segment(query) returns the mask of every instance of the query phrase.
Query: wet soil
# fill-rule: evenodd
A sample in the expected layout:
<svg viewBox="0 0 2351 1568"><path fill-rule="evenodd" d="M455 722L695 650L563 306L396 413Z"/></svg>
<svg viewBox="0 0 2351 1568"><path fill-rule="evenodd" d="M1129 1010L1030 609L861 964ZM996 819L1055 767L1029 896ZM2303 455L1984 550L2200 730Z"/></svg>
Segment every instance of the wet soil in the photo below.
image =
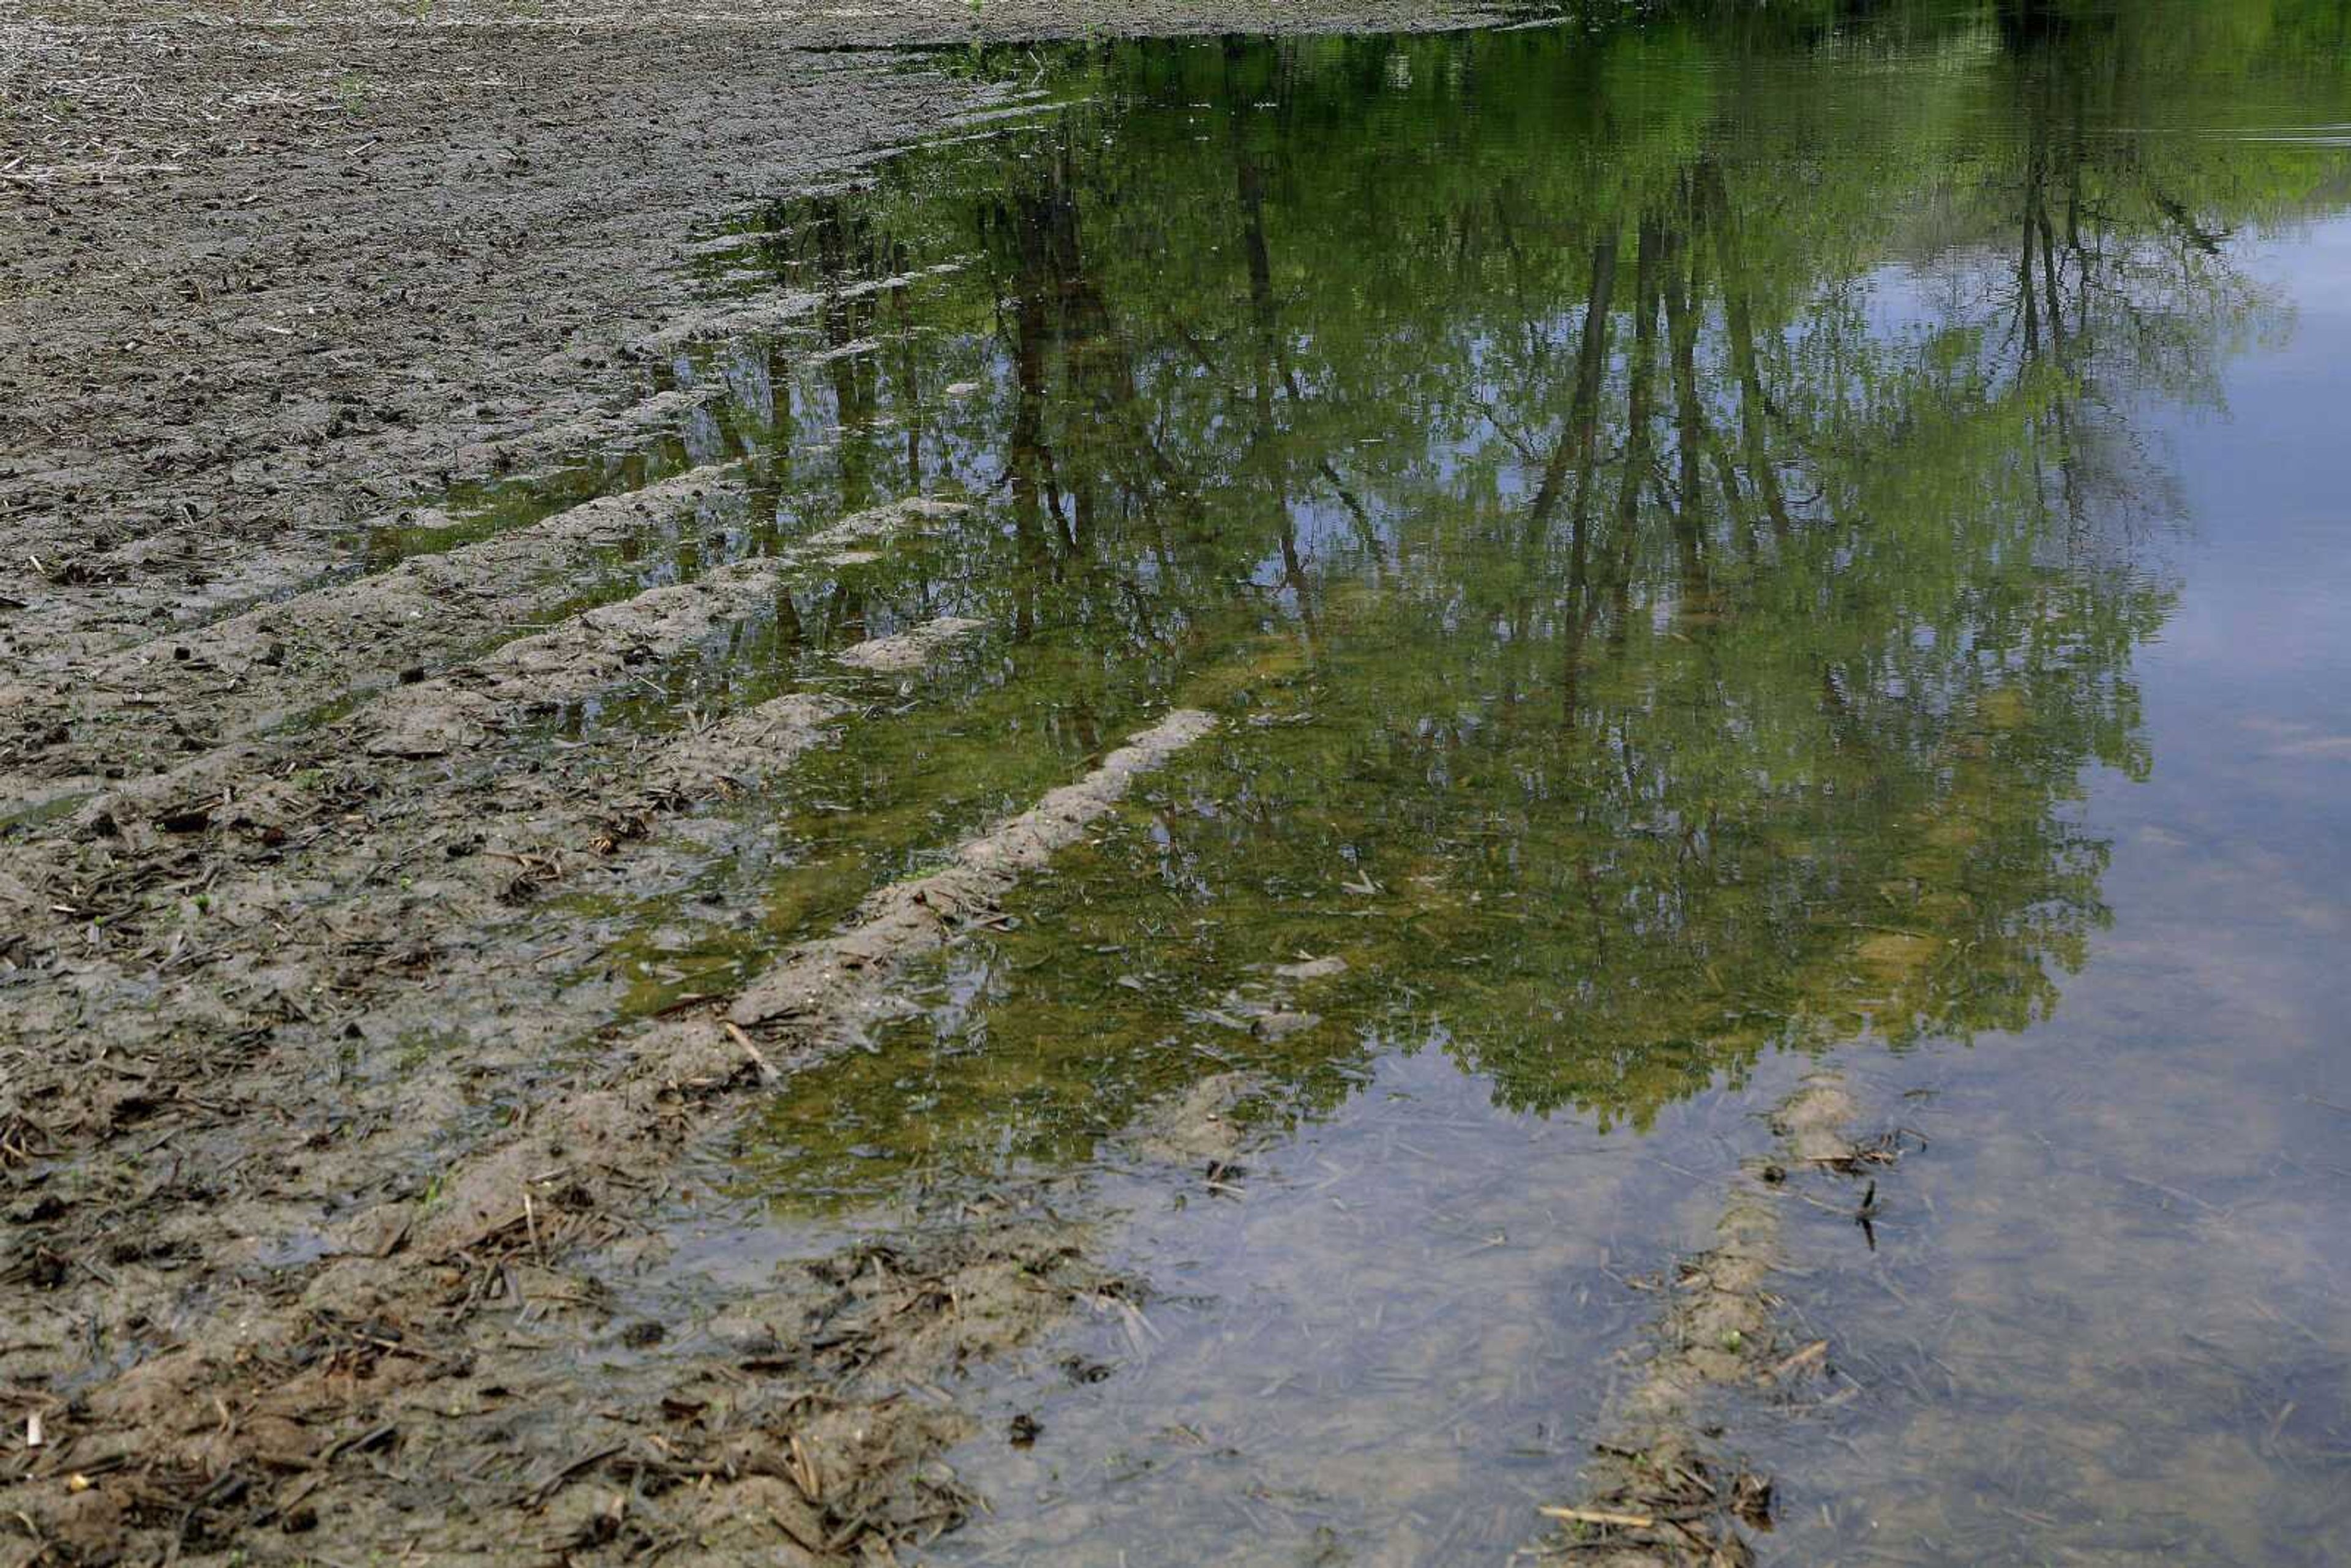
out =
<svg viewBox="0 0 2351 1568"><path fill-rule="evenodd" d="M533 1519L527 1552L749 1547L744 1529L786 1561L834 1561L952 1526L969 1500L925 1462L967 1427L949 1406L909 1406L906 1393L1029 1339L1072 1301L1132 1290L1085 1260L1082 1228L1030 1205L1007 1216L1008 1196L785 1272L768 1290L735 1300L699 1353L657 1322L617 1322L601 1274L643 1266L661 1248L644 1216L674 1201L676 1151L715 1129L730 1096L855 1045L865 1019L886 1009L893 966L939 945L1119 800L1134 779L1209 730L1203 715L1177 713L1113 753L1093 773L961 849L948 869L883 891L844 933L788 951L723 1014L688 1008L595 1038L574 1070L505 1103L503 1124L465 1126L456 1077L522 1069L534 1035L504 998L480 998L485 1050L453 1051L390 1082L323 1082L299 1061L301 1030L209 1042L189 997L163 1039L12 1061L12 1233L5 1280L34 1309L8 1355L39 1432L11 1472L34 1551L93 1555L231 1545L256 1530L305 1533L330 1517L335 1538L465 1552L498 1535L501 1506ZM763 761L807 743L813 716L803 710L763 712ZM691 758L724 758L725 742L705 734L684 743ZM436 976L436 1005L464 1007L465 988ZM583 1021L553 1005L537 1030Z"/></svg>
<svg viewBox="0 0 2351 1568"><path fill-rule="evenodd" d="M744 472L668 458L657 442L694 400L669 386L664 359L695 340L790 320L812 302L713 303L682 237L744 205L839 177L893 144L1021 98L1019 86L837 48L1110 29L1232 26L1242 8L1168 14L1047 6L654 17L627 10L40 5L0 24L0 1156L7 1198L0 1367L13 1435L1 1474L8 1563L434 1553L520 1561L682 1551L714 1561L864 1562L956 1524L974 1503L935 1457L970 1425L938 1385L1124 1284L1083 1252L1084 1226L1012 1189L783 1270L695 1331L613 1313L606 1275L643 1267L682 1149L730 1119L730 1092L787 1073L852 1037L900 951L970 917L1201 724L1173 718L823 948L790 950L758 1004L621 1024L626 987L565 964L621 926L576 915L528 923L549 891L638 903L706 862L708 846L664 829L767 779L875 709L871 698L812 691L547 750L540 717L669 663L813 571L849 570L946 505L914 496L685 583L636 578L613 552L643 528L722 528L745 507ZM444 498L589 453L613 489L483 538ZM842 671L908 682L980 624L947 617L838 645ZM1297 26L1441 21L1420 7L1289 12Z"/></svg>
<svg viewBox="0 0 2351 1568"><path fill-rule="evenodd" d="M697 225L820 180L1003 98L1006 92L846 48L1143 30L1207 30L1263 21L1257 8L904 7L886 16L788 10L678 16L557 7L238 6L219 11L64 4L16 7L0 34L0 649L20 674L57 671L336 570L355 531L398 522L452 486L609 442L660 417L657 356L689 333L726 325L692 317L679 246ZM1444 6L1282 6L1286 26L1426 25L1458 19ZM9 755L37 753L60 716L34 683L10 691Z"/></svg>

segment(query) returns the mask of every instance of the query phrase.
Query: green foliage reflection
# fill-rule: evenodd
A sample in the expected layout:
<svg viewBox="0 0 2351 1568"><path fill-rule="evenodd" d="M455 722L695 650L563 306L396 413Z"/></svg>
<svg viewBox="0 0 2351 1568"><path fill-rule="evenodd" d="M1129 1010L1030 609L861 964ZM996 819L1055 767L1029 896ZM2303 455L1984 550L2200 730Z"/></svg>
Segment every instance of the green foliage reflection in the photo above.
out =
<svg viewBox="0 0 2351 1568"><path fill-rule="evenodd" d="M2240 267L2239 233L2326 210L2343 187L2333 154L2214 131L2328 114L2347 85L2344 6L2242 0L2208 6L1840 7L1687 8L1641 29L1096 47L1064 62L1067 104L1001 137L899 160L866 189L779 212L759 254L786 283L881 284L830 307L823 337L877 349L783 375L795 429L839 429L824 451L783 458L810 507L945 485L982 500L954 573L921 595L1081 655L1055 664L1061 696L1092 713L1135 661L1165 696L1221 699L1234 728L1017 911L1023 925L947 965L926 1051L860 1061L778 1114L778 1142L821 1160L851 1145L1077 1156L1142 1100L1224 1062L1268 1071L1303 1104L1345 1090L1365 1051L1436 1042L1515 1105L1635 1124L1768 1051L1874 1035L1896 1047L2030 1024L2100 926L2105 846L2068 810L2086 768L2147 769L2130 662L2173 601L2142 540L2168 519L2164 478L2132 428L2136 407L2213 400L2223 357L2283 320ZM1346 976L1292 998L1267 969L1302 952L1345 956ZM1253 997L1322 1019L1276 1040L1234 1026ZM964 269L918 289L904 279L950 259Z"/></svg>

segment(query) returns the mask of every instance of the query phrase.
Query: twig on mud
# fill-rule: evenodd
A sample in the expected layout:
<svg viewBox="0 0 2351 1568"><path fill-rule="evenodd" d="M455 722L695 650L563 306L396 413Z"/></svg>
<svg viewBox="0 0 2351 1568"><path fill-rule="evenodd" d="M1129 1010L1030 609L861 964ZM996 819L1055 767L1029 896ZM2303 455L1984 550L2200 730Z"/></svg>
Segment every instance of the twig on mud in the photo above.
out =
<svg viewBox="0 0 2351 1568"><path fill-rule="evenodd" d="M1562 1506L1544 1505L1538 1510L1544 1516L1564 1521L1609 1528L1631 1530L1647 1530L1655 1528L1656 1521L1652 1515L1622 1513Z"/></svg>
<svg viewBox="0 0 2351 1568"><path fill-rule="evenodd" d="M398 1433L396 1426L387 1423L339 1440L329 1448L318 1461L318 1468L322 1469L332 1464L347 1453L366 1451Z"/></svg>
<svg viewBox="0 0 2351 1568"><path fill-rule="evenodd" d="M730 1038L747 1053L757 1069L763 1082L772 1084L780 1081L781 1073L771 1065L747 1032L731 1020L722 1020L722 1027Z"/></svg>
<svg viewBox="0 0 2351 1568"><path fill-rule="evenodd" d="M48 1542L31 1516L22 1510L12 1511L12 1515L20 1524L27 1536L34 1543L36 1550L34 1561L38 1561L47 1551Z"/></svg>
<svg viewBox="0 0 2351 1568"><path fill-rule="evenodd" d="M221 1476L188 1502L180 1517L173 1533L171 1558L176 1560L186 1542L199 1513L207 1507L232 1504L240 1499L250 1486L249 1478L235 1469Z"/></svg>
<svg viewBox="0 0 2351 1568"><path fill-rule="evenodd" d="M1772 1366L1763 1375L1766 1381L1775 1383L1783 1381L1791 1375L1824 1359L1828 1347L1827 1340L1817 1340L1806 1345Z"/></svg>
<svg viewBox="0 0 2351 1568"><path fill-rule="evenodd" d="M2120 1178L2126 1182L2192 1205L2210 1213L2225 1216L2233 1212L2183 1190L2157 1182L2123 1174Z"/></svg>
<svg viewBox="0 0 2351 1568"><path fill-rule="evenodd" d="M626 1443L615 1443L591 1452L561 1467L524 1495L521 1500L523 1506L535 1509L540 1506L570 1478L625 1451Z"/></svg>
<svg viewBox="0 0 2351 1568"><path fill-rule="evenodd" d="M796 1432L789 1437L788 1471L795 1484L811 1504L822 1501L821 1479L807 1453L800 1436Z"/></svg>

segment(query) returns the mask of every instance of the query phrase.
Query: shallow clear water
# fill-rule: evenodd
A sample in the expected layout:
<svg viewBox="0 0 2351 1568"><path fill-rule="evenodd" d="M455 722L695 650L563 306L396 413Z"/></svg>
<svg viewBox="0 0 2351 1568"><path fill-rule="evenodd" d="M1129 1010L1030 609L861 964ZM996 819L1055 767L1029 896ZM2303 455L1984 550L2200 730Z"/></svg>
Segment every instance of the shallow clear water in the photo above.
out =
<svg viewBox="0 0 2351 1568"><path fill-rule="evenodd" d="M1789 1343L1825 1339L1834 1376L1780 1396L1723 1394L1708 1441L1777 1481L1770 1563L2326 1563L2351 1560L2351 11L2297 0L2198 5L1770 8L1736 22L1071 49L1049 63L1057 110L883 165L865 187L784 208L712 264L796 289L869 282L775 344L682 353L678 385L722 383L695 456L760 455L759 522L720 556L918 489L973 509L778 614L773 652L709 660L683 697L770 690L843 637L956 612L992 630L792 786L804 808L758 933L665 925L676 975L750 962L1060 779L1168 703L1210 706L1229 722L979 935L918 976L915 1009L859 1054L796 1081L736 1156L737 1189L765 1207L727 1268L889 1217L914 1192L1073 1172L1152 1299L974 1384L991 1430L956 1457L995 1511L932 1550L940 1561L1143 1563L1499 1561L1536 1540L1651 1345L1643 1277L1708 1244L1739 1166L1771 1151L1767 1115L1809 1070L1840 1071L1868 1129L1914 1133L1866 1229L1832 1187L1797 1184L1778 1291ZM1207 1166L1151 1130L1203 1083L1236 1093L1245 1147Z"/></svg>

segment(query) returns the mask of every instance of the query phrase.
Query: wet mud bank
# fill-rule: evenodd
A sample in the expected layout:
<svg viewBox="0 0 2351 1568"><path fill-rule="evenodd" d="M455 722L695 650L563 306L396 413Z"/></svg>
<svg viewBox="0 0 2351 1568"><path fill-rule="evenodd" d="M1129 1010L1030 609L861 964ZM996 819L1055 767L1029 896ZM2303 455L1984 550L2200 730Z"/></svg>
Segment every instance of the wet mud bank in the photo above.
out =
<svg viewBox="0 0 2351 1568"><path fill-rule="evenodd" d="M674 410L664 359L693 337L787 321L799 307L768 305L757 321L698 298L681 250L696 230L761 201L840 177L878 153L1020 96L1020 85L908 68L874 48L1231 24L1238 15L1203 5L1185 15L935 7L854 21L786 8L687 17L555 7L403 10L363 5L200 11L67 3L17 8L0 34L0 86L12 108L0 134L6 283L0 304L0 656L48 673L282 595L353 565L352 541L373 527L409 527L452 486L646 440ZM1303 9L1290 26L1439 25L1462 19L1443 6L1357 9ZM10 753L42 752L54 715L6 727Z"/></svg>
<svg viewBox="0 0 2351 1568"><path fill-rule="evenodd" d="M34 1180L15 1207L8 1283L37 1293L53 1338L10 1345L17 1372L51 1386L29 1409L41 1435L10 1480L37 1555L179 1550L330 1526L338 1541L401 1539L425 1551L476 1552L505 1511L529 1519L528 1553L684 1544L831 1563L935 1533L961 1521L971 1500L929 1460L968 1426L935 1384L1027 1341L1081 1299L1109 1301L1134 1289L1088 1260L1083 1228L1008 1192L882 1241L794 1268L730 1306L696 1354L655 1320L615 1322L601 1272L646 1265L679 1146L710 1135L740 1090L765 1090L861 1040L867 1019L886 1009L894 967L941 946L1118 802L1134 782L1214 727L1204 714L1176 713L1110 754L1094 771L958 850L950 868L883 892L844 934L789 951L721 1013L685 1009L593 1043L579 1073L539 1087L504 1132L484 1132L479 1149L420 1147L429 1097L403 1083L385 1124L334 1161L266 1179L246 1172L244 1204L222 1207L196 1176L138 1194L145 1246L124 1243L99 1195L44 1139L52 1128L14 1114L12 1153ZM83 1360L70 1324L112 1338L168 1334L170 1343L113 1367ZM431 1158L422 1197L371 1201L358 1171ZM200 1297L171 1277L173 1252L204 1257L210 1281ZM246 1113L298 1114L294 1103L255 1095ZM54 1115L53 1095L18 1103ZM253 1229L278 1239L256 1256Z"/></svg>

